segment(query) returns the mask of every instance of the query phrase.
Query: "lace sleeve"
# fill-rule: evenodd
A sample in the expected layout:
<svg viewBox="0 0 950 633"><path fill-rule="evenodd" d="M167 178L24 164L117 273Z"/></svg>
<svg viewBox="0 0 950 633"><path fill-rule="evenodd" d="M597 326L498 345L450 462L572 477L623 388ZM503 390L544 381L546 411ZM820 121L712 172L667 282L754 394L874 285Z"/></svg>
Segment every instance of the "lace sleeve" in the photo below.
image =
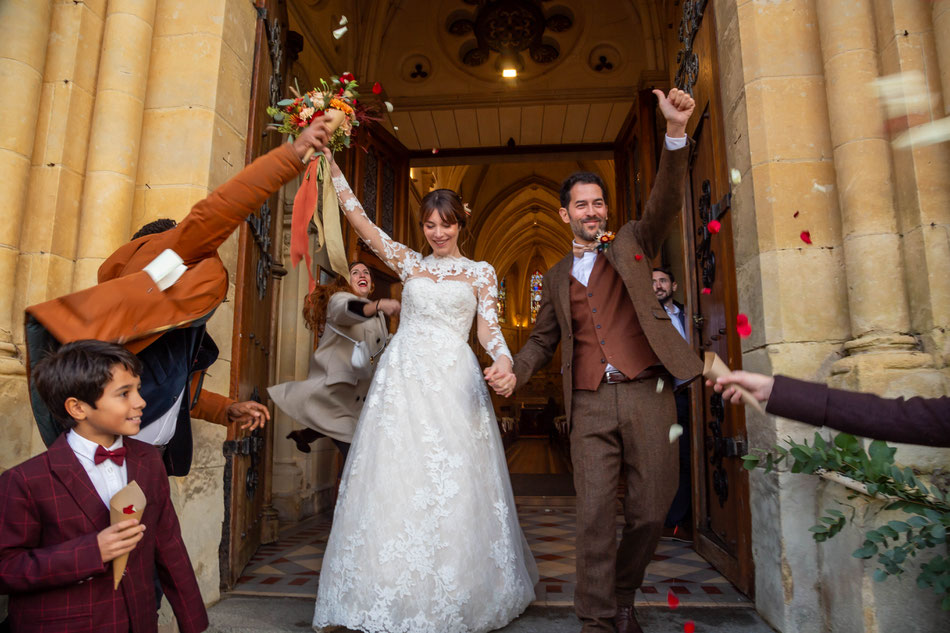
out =
<svg viewBox="0 0 950 633"><path fill-rule="evenodd" d="M332 166L333 174L332 182L342 206L345 216L360 237L370 248L377 255L405 281L415 268L420 260L420 255L408 247L394 240L370 220L339 169L334 162Z"/></svg>
<svg viewBox="0 0 950 633"><path fill-rule="evenodd" d="M480 343L494 361L503 356L512 361L512 356L506 343L497 318L498 281L493 267L487 263L483 263L475 282L478 297L477 320L477 335Z"/></svg>

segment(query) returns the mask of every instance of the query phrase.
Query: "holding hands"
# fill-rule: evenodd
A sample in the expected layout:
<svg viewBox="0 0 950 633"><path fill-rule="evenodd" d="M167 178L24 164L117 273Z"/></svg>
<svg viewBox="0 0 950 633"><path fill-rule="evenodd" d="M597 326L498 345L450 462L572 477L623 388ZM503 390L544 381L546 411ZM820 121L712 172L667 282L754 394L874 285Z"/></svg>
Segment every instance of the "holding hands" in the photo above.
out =
<svg viewBox="0 0 950 633"><path fill-rule="evenodd" d="M486 380L498 396L509 397L513 392L517 382L516 377L512 369L511 360L505 356L500 356L492 365L484 370L484 375Z"/></svg>
<svg viewBox="0 0 950 633"><path fill-rule="evenodd" d="M686 126L695 106L695 101L689 94L676 88L672 88L667 96L660 90L653 90L653 94L657 97L659 107L667 123L667 135L673 138L685 137Z"/></svg>

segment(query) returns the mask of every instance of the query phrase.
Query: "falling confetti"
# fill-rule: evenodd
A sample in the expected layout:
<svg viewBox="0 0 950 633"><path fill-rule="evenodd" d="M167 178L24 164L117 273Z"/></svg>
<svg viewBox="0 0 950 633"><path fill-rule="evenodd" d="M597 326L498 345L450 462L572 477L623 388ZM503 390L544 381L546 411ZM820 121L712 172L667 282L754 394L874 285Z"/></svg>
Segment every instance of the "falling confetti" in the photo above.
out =
<svg viewBox="0 0 950 633"><path fill-rule="evenodd" d="M828 193L832 191L834 187L832 184L824 185L819 184L817 181L813 181L813 186L812 188L814 192L823 193Z"/></svg>
<svg viewBox="0 0 950 633"><path fill-rule="evenodd" d="M800 235L800 239L807 244L812 244L812 240L809 231L805 230L806 231L802 231Z"/></svg>
<svg viewBox="0 0 950 633"><path fill-rule="evenodd" d="M392 113L394 109L394 107L392 103L388 101L384 101L384 104L387 110L387 112Z"/></svg>
<svg viewBox="0 0 950 633"><path fill-rule="evenodd" d="M656 393L662 393L662 392L664 388L664 381L662 377L661 377L659 378L658 379L656 389Z"/></svg>
<svg viewBox="0 0 950 633"><path fill-rule="evenodd" d="M737 326L737 332L741 338L748 338L751 334L751 327L749 323L748 317L743 313L739 313L736 320Z"/></svg>
<svg viewBox="0 0 950 633"><path fill-rule="evenodd" d="M432 154L438 154L439 151L438 148L432 148Z"/></svg>
<svg viewBox="0 0 950 633"><path fill-rule="evenodd" d="M345 15L341 15L341 17L339 21L339 25L341 26L345 26L348 24L348 20Z"/></svg>
<svg viewBox="0 0 950 633"><path fill-rule="evenodd" d="M950 140L950 117L941 119L912 127L898 137L893 142L893 146L898 149L906 149L912 147L921 147L936 144Z"/></svg>
<svg viewBox="0 0 950 633"><path fill-rule="evenodd" d="M348 31L348 27L344 26L336 29L332 32L333 37L338 40L342 38Z"/></svg>
<svg viewBox="0 0 950 633"><path fill-rule="evenodd" d="M684 430L682 426L677 423L671 425L669 432L669 442L673 443L683 434ZM670 606L676 606L675 604ZM670 594L671 596L674 594ZM677 601L678 604L678 598Z"/></svg>
<svg viewBox="0 0 950 633"><path fill-rule="evenodd" d="M680 602L679 598L674 594L672 590L669 590L667 597L667 601L670 608L675 608L679 606Z"/></svg>
<svg viewBox="0 0 950 633"><path fill-rule="evenodd" d="M712 220L708 223L707 228L711 234L718 234L721 229L721 223L717 220Z"/></svg>
<svg viewBox="0 0 950 633"><path fill-rule="evenodd" d="M637 262L641 261L643 257L641 254L634 254L636 255L634 257Z"/></svg>
<svg viewBox="0 0 950 633"><path fill-rule="evenodd" d="M793 218L797 218L799 216L800 212L798 211L796 211L793 216Z"/></svg>
<svg viewBox="0 0 950 633"><path fill-rule="evenodd" d="M733 185L739 185L741 182L741 174L739 170L733 167L730 172L731 181Z"/></svg>
<svg viewBox="0 0 950 633"><path fill-rule="evenodd" d="M381 84L378 81L373 84L372 90L373 94L378 95L382 94L382 88Z"/></svg>
<svg viewBox="0 0 950 633"><path fill-rule="evenodd" d="M400 130L399 129L398 126L393 126L393 130L396 131Z"/></svg>
<svg viewBox="0 0 950 633"><path fill-rule="evenodd" d="M704 287L701 292L705 295L710 295L711 293L711 288L707 287Z"/></svg>
<svg viewBox="0 0 950 633"><path fill-rule="evenodd" d="M684 623L684 633L695 633L695 623L692 621L688 621Z"/></svg>

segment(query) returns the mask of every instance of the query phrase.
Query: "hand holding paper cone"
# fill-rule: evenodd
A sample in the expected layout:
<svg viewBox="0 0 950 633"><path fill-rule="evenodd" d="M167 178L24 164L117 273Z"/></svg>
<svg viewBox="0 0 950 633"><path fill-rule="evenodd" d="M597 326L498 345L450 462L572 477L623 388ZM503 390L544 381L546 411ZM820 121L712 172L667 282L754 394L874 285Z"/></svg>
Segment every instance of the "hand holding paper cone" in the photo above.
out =
<svg viewBox="0 0 950 633"><path fill-rule="evenodd" d="M705 352L703 376L710 381L715 382L717 378L730 374L731 370L717 354L713 352ZM741 395L742 401L749 406L764 414L764 411L759 403L753 395L739 385L732 385Z"/></svg>
<svg viewBox="0 0 950 633"><path fill-rule="evenodd" d="M146 505L146 499L144 493L136 482L132 481L113 496L110 501L110 521L113 526L129 519L135 519L140 521ZM114 588L117 590L128 562L129 552L126 552L112 559L114 582Z"/></svg>

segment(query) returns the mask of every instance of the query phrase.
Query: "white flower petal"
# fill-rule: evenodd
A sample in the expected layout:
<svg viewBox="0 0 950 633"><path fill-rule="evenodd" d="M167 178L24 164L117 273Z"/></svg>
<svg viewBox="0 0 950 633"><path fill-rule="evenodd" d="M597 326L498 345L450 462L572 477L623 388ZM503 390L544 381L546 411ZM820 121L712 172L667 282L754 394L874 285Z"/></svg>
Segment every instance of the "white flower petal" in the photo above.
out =
<svg viewBox="0 0 950 633"><path fill-rule="evenodd" d="M394 107L392 103L388 101L385 101L384 104L387 110L387 112L392 113L394 109Z"/></svg>
<svg viewBox="0 0 950 633"><path fill-rule="evenodd" d="M333 37L338 40L347 32L348 28L348 27L344 26L342 27L337 29L332 32L333 33Z"/></svg>
<svg viewBox="0 0 950 633"><path fill-rule="evenodd" d="M345 15L342 15L340 19L339 24L340 26L344 26L348 24L348 21Z"/></svg>
<svg viewBox="0 0 950 633"><path fill-rule="evenodd" d="M676 441L683 433L684 429L680 424L676 423L671 425L669 432L669 442L672 443Z"/></svg>

